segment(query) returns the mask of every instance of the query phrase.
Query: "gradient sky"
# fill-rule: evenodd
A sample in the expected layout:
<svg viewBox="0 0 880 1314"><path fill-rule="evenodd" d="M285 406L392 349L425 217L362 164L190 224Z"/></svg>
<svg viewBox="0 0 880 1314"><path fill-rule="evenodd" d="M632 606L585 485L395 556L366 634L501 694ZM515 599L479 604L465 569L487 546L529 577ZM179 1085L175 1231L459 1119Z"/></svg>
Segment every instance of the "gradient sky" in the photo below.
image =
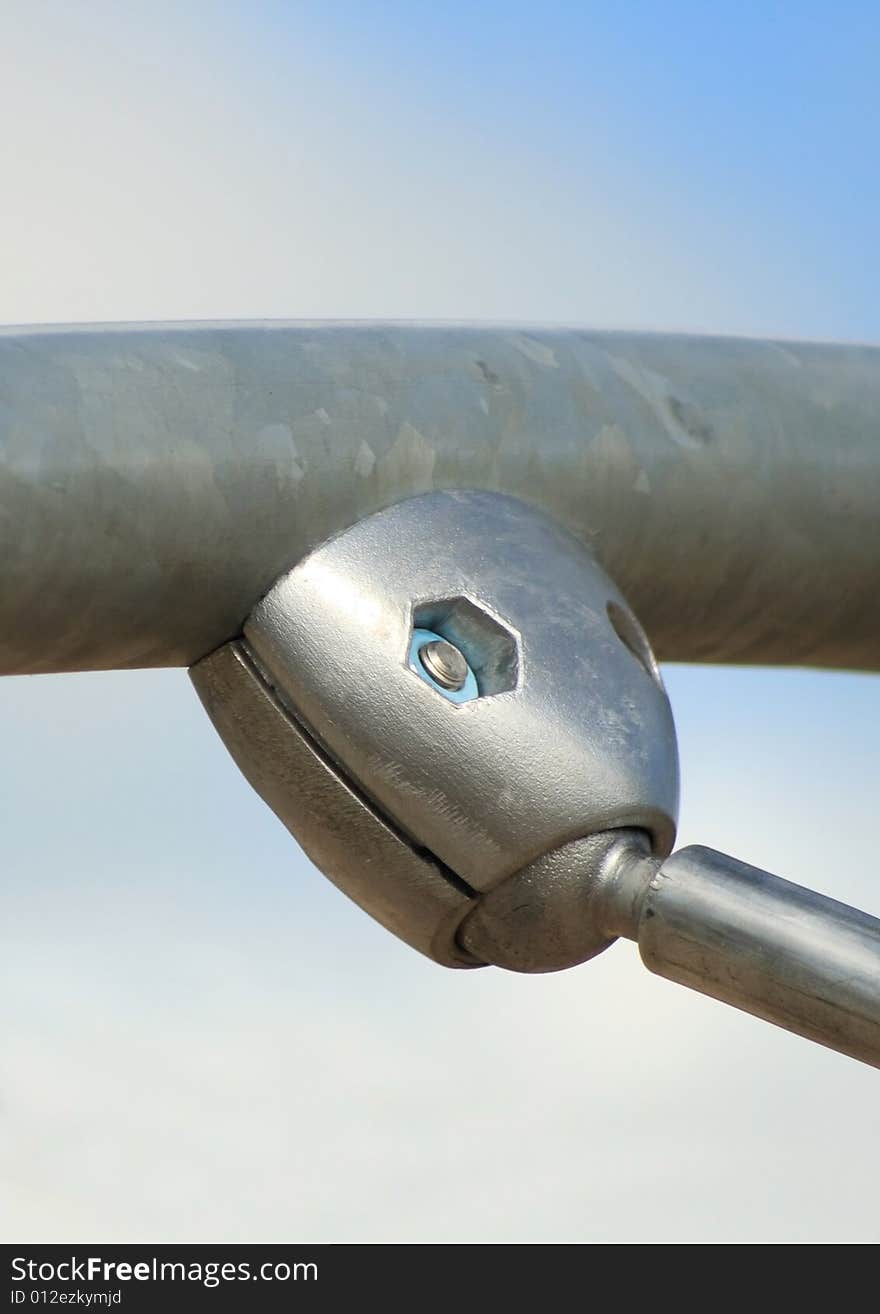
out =
<svg viewBox="0 0 880 1314"><path fill-rule="evenodd" d="M228 760L181 671L8 679L0 683L4 865L0 952L0 1238L11 1241L879 1241L880 1116L875 1072L647 975L627 944L570 973L541 978L441 971L393 940L314 872ZM880 341L878 118L880 108L880 11L871 3L446 3L120 3L6 0L0 13L1 318L8 323L240 317L395 317L535 320L834 339ZM682 752L682 842L702 841L876 912L880 907L870 826L876 809L880 680L860 675L666 668Z"/></svg>

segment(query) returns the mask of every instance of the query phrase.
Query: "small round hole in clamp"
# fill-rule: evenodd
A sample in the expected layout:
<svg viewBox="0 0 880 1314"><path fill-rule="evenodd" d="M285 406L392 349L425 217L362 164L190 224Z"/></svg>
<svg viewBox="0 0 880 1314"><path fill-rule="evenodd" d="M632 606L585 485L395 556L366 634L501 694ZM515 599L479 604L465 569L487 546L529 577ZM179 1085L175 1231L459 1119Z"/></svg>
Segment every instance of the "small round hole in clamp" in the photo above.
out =
<svg viewBox="0 0 880 1314"><path fill-rule="evenodd" d="M609 600L606 605L607 616L617 636L661 688L663 687L660 671L646 635L634 615L614 600Z"/></svg>

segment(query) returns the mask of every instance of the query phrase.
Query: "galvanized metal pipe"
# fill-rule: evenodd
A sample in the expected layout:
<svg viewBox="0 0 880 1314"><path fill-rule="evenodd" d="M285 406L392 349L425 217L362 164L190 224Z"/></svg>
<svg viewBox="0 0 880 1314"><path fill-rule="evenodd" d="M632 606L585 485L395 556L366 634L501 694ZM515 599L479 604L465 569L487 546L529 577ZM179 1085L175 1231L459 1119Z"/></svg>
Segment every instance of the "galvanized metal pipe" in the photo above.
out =
<svg viewBox="0 0 880 1314"><path fill-rule="evenodd" d="M0 333L0 673L190 664L229 638L277 576L327 536L408 495L446 486L499 490L535 503L588 542L641 618L661 660L803 664L870 669L880 668L880 349L544 329L325 324L243 324L8 330Z"/></svg>
<svg viewBox="0 0 880 1314"><path fill-rule="evenodd" d="M708 848L693 846L680 850L662 863L637 855L617 868L615 880L605 889L605 929L637 941L644 964L654 973L687 986L866 1063L880 1067L880 920Z"/></svg>

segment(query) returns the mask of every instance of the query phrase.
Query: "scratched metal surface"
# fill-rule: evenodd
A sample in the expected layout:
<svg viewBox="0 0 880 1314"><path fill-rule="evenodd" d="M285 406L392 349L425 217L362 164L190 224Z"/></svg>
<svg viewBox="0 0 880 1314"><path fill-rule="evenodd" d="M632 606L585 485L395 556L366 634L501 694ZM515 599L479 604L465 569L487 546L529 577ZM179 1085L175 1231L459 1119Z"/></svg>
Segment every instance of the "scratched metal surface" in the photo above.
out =
<svg viewBox="0 0 880 1314"><path fill-rule="evenodd" d="M535 503L589 543L638 613L661 660L798 664L867 669L880 668L880 616L876 601L880 558L880 348L532 328L313 323L7 329L0 333L0 673L187 665L239 631L244 617L277 576L325 537L401 497L435 488L470 487L502 491Z"/></svg>

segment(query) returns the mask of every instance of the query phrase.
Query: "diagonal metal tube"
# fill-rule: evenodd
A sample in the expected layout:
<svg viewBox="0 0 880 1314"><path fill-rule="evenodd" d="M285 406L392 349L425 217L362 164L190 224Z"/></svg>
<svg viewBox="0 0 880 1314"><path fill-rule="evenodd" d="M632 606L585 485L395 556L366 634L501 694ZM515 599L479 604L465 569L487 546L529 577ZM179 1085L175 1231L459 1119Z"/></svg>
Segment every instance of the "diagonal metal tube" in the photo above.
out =
<svg viewBox="0 0 880 1314"><path fill-rule="evenodd" d="M654 973L689 987L875 1067L880 1067L880 919L705 847L691 845L661 862L638 855L619 865L615 877L603 892L607 900L604 912L606 929L637 942L643 962Z"/></svg>
<svg viewBox="0 0 880 1314"><path fill-rule="evenodd" d="M880 668L880 612L875 601L880 559L880 356L878 348L507 327L489 328L369 324L232 324L7 330L0 333L0 673L190 664L240 630L243 619L276 577L317 543L382 506L432 488L461 487L499 490L535 503L589 543L641 618L661 660L799 664L872 669Z"/></svg>

